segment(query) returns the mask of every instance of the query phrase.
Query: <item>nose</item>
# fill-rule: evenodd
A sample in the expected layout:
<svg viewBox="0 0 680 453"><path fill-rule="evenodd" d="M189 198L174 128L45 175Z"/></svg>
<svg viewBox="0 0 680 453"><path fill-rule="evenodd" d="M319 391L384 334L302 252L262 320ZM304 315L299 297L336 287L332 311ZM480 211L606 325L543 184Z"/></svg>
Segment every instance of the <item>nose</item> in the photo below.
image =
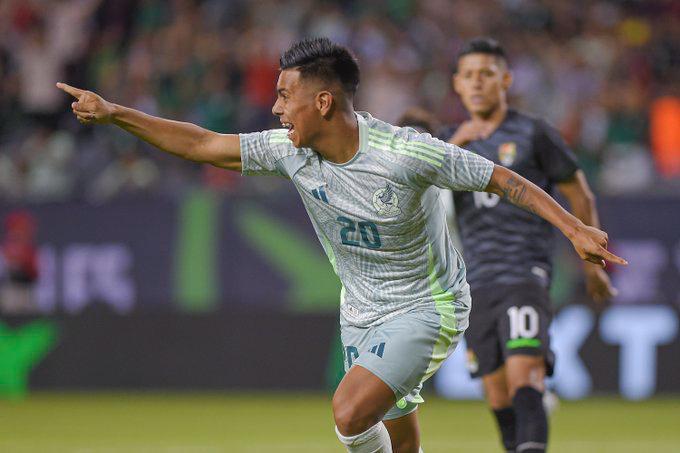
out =
<svg viewBox="0 0 680 453"><path fill-rule="evenodd" d="M477 88L481 88L483 80L481 74L476 74L473 78L473 86Z"/></svg>
<svg viewBox="0 0 680 453"><path fill-rule="evenodd" d="M280 105L280 103L278 99L277 99L272 108L272 113L276 116L281 116L283 113L283 111Z"/></svg>

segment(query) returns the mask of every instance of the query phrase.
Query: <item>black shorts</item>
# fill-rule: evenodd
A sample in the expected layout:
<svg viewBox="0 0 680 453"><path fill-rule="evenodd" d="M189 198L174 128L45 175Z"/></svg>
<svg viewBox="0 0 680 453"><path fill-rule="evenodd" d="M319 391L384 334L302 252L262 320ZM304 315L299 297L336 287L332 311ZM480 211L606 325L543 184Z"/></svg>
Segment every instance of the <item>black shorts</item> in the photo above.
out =
<svg viewBox="0 0 680 453"><path fill-rule="evenodd" d="M493 372L503 365L507 357L516 354L541 356L545 358L547 376L552 375L554 364L554 354L551 350L548 330L552 317L548 291L538 283L527 282L513 285L494 285L471 291L472 307L469 326L465 333L468 352L468 369L472 377L479 377Z"/></svg>

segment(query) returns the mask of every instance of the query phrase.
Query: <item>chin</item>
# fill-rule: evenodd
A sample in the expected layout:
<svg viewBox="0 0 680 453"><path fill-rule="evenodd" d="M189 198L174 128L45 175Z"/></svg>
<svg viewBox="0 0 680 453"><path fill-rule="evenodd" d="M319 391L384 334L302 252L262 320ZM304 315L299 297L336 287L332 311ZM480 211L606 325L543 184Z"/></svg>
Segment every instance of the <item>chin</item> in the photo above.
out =
<svg viewBox="0 0 680 453"><path fill-rule="evenodd" d="M490 106L478 106L476 107L470 108L469 111L473 114L478 115L482 117L487 117L491 115L494 111L496 107Z"/></svg>
<svg viewBox="0 0 680 453"><path fill-rule="evenodd" d="M294 147L299 148L308 147L300 136L296 130L296 132L291 139L291 141Z"/></svg>

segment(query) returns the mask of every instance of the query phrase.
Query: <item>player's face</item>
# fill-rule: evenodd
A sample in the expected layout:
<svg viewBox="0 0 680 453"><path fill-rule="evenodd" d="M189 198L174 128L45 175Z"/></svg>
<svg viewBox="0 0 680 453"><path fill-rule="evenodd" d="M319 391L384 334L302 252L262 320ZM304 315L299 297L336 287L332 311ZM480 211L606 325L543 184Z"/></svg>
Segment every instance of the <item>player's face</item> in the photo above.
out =
<svg viewBox="0 0 680 453"><path fill-rule="evenodd" d="M299 71L295 69L287 69L280 72L277 84L277 99L271 112L279 118L283 127L289 129L288 136L295 147L310 147L318 130L318 125L321 118L315 102L316 87L313 81L301 79Z"/></svg>
<svg viewBox="0 0 680 453"><path fill-rule="evenodd" d="M512 77L504 62L496 56L485 54L473 54L464 55L459 61L457 73L453 77L453 83L454 89L461 99L466 109L472 114L487 116L494 112L505 99L506 92L512 83Z"/></svg>

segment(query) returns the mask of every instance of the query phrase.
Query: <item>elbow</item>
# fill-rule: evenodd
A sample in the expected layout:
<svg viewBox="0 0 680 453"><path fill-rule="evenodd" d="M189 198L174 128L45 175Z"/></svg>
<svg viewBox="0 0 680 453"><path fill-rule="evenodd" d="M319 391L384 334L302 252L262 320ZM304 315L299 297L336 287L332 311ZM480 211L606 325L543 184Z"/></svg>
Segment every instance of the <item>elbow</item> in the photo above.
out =
<svg viewBox="0 0 680 453"><path fill-rule="evenodd" d="M182 157L195 162L202 163L214 164L208 152L206 151L210 142L212 132L208 130L202 130L195 138Z"/></svg>
<svg viewBox="0 0 680 453"><path fill-rule="evenodd" d="M206 129L202 129L189 143L182 154L182 158L203 164L207 164L216 165L217 163L214 156L210 151L213 138L215 133Z"/></svg>

